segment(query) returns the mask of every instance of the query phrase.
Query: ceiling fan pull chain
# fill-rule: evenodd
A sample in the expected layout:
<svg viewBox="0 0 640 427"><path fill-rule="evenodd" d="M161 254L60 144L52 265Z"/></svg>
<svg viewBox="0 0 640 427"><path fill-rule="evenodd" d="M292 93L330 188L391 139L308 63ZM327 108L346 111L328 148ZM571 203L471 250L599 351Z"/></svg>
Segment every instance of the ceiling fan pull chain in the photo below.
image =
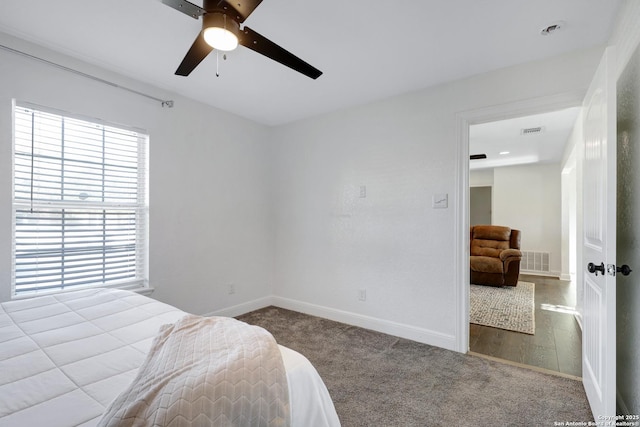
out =
<svg viewBox="0 0 640 427"><path fill-rule="evenodd" d="M216 77L219 77L219 52L220 51L216 50Z"/></svg>
<svg viewBox="0 0 640 427"><path fill-rule="evenodd" d="M225 14L223 15L224 25L224 29L226 30L227 15ZM226 58L226 53L227 52L223 53L223 60L225 60L226 62L227 56ZM217 61L219 60L218 58Z"/></svg>

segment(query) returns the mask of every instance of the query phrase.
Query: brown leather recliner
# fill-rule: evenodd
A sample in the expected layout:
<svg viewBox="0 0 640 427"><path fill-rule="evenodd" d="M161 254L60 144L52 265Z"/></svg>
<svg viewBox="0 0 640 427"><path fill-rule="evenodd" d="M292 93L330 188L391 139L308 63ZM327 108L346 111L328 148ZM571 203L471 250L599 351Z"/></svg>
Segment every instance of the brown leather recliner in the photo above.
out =
<svg viewBox="0 0 640 427"><path fill-rule="evenodd" d="M470 283L475 284L497 286L517 286L522 255L520 248L520 230L510 229L509 227L489 225L478 225L470 227Z"/></svg>

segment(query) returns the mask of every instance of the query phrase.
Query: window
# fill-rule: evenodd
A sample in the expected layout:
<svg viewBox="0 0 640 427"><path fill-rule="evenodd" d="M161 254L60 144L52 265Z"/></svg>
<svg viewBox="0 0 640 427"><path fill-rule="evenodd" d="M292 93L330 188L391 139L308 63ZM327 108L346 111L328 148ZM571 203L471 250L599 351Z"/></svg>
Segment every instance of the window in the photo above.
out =
<svg viewBox="0 0 640 427"><path fill-rule="evenodd" d="M18 104L14 109L13 276L14 295L23 295L30 292L75 289L88 286L112 286L133 288L147 286L147 228L146 155L148 136L133 130L93 121L82 120L25 104Z"/></svg>

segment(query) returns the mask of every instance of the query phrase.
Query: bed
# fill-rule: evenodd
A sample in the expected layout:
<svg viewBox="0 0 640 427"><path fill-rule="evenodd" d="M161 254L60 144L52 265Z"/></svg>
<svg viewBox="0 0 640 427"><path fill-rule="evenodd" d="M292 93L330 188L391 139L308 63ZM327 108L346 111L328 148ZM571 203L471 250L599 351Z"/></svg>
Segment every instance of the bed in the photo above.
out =
<svg viewBox="0 0 640 427"><path fill-rule="evenodd" d="M110 289L91 289L0 303L0 426L88 426L106 425L108 411L114 411L114 406L149 367L152 349L159 345L159 333L187 321L201 323L199 319L171 306L130 291ZM286 420L278 425L307 426L340 426L339 420L328 392L316 370L304 356L288 348L276 345L281 358L288 396ZM247 325L233 319L226 319L236 326ZM205 322L217 322L216 318L206 318ZM168 425L172 423L156 421L156 425ZM221 424L202 422L193 425ZM221 360L212 355L210 360Z"/></svg>

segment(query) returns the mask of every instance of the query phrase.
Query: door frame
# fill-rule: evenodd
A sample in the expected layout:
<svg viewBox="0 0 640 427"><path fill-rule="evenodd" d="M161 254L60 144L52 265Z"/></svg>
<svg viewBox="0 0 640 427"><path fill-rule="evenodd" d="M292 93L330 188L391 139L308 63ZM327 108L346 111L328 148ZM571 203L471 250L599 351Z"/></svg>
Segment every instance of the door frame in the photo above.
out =
<svg viewBox="0 0 640 427"><path fill-rule="evenodd" d="M457 191L454 215L455 257L454 274L456 286L454 290L456 302L455 350L462 353L469 353L469 282L470 278L469 265L469 127L473 125L553 111L572 107L581 106L584 98L584 92L575 91L534 98L477 109L457 113L455 118L456 124L456 152L458 161L456 165L456 186ZM580 272L580 264L576 268Z"/></svg>

